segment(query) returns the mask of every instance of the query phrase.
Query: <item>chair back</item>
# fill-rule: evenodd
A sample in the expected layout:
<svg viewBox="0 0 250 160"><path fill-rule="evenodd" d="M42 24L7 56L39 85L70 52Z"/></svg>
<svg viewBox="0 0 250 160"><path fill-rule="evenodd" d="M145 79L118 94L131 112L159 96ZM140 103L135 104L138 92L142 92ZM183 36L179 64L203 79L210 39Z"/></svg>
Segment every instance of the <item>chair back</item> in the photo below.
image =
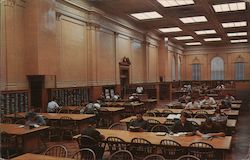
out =
<svg viewBox="0 0 250 160"><path fill-rule="evenodd" d="M114 124L110 125L109 129L114 130L127 130L127 125L125 123L121 123L117 122L118 123L112 123Z"/></svg>
<svg viewBox="0 0 250 160"><path fill-rule="evenodd" d="M176 160L200 160L200 159L192 155L184 155L180 157Z"/></svg>
<svg viewBox="0 0 250 160"><path fill-rule="evenodd" d="M137 157L144 157L148 155L153 154L154 150L154 148L152 144L147 140L143 138L133 138L131 141L131 143L129 149L134 156Z"/></svg>
<svg viewBox="0 0 250 160"><path fill-rule="evenodd" d="M165 159L162 155L152 154L147 156L142 160L165 160Z"/></svg>
<svg viewBox="0 0 250 160"><path fill-rule="evenodd" d="M25 119L20 119L16 121L15 124L18 124L25 125L26 122Z"/></svg>
<svg viewBox="0 0 250 160"><path fill-rule="evenodd" d="M173 126L175 123L175 122L176 121L167 119L164 123L164 125L168 126L169 127Z"/></svg>
<svg viewBox="0 0 250 160"><path fill-rule="evenodd" d="M166 109L162 111L162 115L163 117L167 117L169 114L173 114L173 111Z"/></svg>
<svg viewBox="0 0 250 160"><path fill-rule="evenodd" d="M179 156L183 155L184 151L184 150L181 145L177 142L173 140L163 139L162 141L161 139L161 143L160 141L162 155L167 158L174 159L178 158Z"/></svg>
<svg viewBox="0 0 250 160"><path fill-rule="evenodd" d="M49 147L44 153L44 155L47 155L57 157L67 157L67 153L68 155L66 147L62 145L56 145Z"/></svg>
<svg viewBox="0 0 250 160"><path fill-rule="evenodd" d="M192 118L192 116L193 112L190 110L185 110L187 109L181 111L187 113L187 118Z"/></svg>
<svg viewBox="0 0 250 160"><path fill-rule="evenodd" d="M89 136L86 135L82 135L78 137L77 141L80 149L85 148L92 148L98 146L98 142L93 138Z"/></svg>
<svg viewBox="0 0 250 160"><path fill-rule="evenodd" d="M215 153L213 146L207 143L203 142L193 142L195 143L191 143L189 146L189 152L190 154L195 156L201 159L214 159L215 156L213 155L215 154L214 151Z"/></svg>
<svg viewBox="0 0 250 160"><path fill-rule="evenodd" d="M143 116L154 117L156 117L156 114L153 112L149 111L145 113L144 112Z"/></svg>
<svg viewBox="0 0 250 160"><path fill-rule="evenodd" d="M133 160L133 155L127 150L120 150L118 151L117 151L110 156L109 160Z"/></svg>
<svg viewBox="0 0 250 160"><path fill-rule="evenodd" d="M165 125L160 124L156 125L151 128L151 132L164 132L169 133L171 130Z"/></svg>
<svg viewBox="0 0 250 160"><path fill-rule="evenodd" d="M88 148L84 148L82 149L81 149L75 153L73 154L72 159L77 160L96 160L96 156L93 150L92 150Z"/></svg>
<svg viewBox="0 0 250 160"><path fill-rule="evenodd" d="M126 150L127 148L127 143L123 140L121 138L115 137L108 137L106 140L107 145L108 143L109 150L111 154L119 150Z"/></svg>
<svg viewBox="0 0 250 160"><path fill-rule="evenodd" d="M3 118L1 121L1 123L10 124L12 123L12 119L10 118Z"/></svg>
<svg viewBox="0 0 250 160"><path fill-rule="evenodd" d="M57 113L67 113L68 115L69 111L70 110L65 109L61 108L63 109L59 109Z"/></svg>
<svg viewBox="0 0 250 160"><path fill-rule="evenodd" d="M209 117L205 114L196 114L195 113L194 118L202 118L207 119Z"/></svg>

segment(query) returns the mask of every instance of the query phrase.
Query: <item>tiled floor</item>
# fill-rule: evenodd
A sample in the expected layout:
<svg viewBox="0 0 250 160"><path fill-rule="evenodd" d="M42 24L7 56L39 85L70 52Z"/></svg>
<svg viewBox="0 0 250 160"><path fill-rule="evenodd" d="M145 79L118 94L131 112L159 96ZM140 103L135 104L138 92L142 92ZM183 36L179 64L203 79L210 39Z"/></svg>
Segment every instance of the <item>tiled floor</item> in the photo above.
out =
<svg viewBox="0 0 250 160"><path fill-rule="evenodd" d="M238 121L236 132L233 137L232 145L232 149L230 153L226 155L226 160L241 160L246 157L247 154L249 149L250 139L250 111L246 108L250 107L249 105L245 104L241 111L240 110L240 115ZM69 140L70 141L63 141L57 142L59 141L53 142L49 142L48 141L47 146L50 146L56 144L60 144L65 145L68 150L69 157L71 157L75 151L76 152L78 150L78 146L76 142L77 141L73 141ZM107 155L104 156L107 157Z"/></svg>

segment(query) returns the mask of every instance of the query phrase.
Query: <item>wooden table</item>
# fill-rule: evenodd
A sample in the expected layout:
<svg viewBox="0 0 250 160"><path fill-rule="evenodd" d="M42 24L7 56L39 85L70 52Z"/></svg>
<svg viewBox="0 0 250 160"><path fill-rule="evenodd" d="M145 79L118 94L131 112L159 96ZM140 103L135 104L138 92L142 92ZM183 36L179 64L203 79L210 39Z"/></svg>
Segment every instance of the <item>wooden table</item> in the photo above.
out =
<svg viewBox="0 0 250 160"><path fill-rule="evenodd" d="M233 104L242 104L242 100L235 100L230 102Z"/></svg>
<svg viewBox="0 0 250 160"><path fill-rule="evenodd" d="M239 114L239 111L237 110L221 110L229 116L236 116L236 118ZM210 109L212 110L200 109L193 109L191 110L193 113L194 114L198 111L202 110L207 112L209 115L213 115L215 111L216 110ZM168 109L166 110L170 110L175 114L179 114L181 113L183 109ZM167 109L162 108L155 108L156 111L157 109L160 113L164 112L162 111Z"/></svg>
<svg viewBox="0 0 250 160"><path fill-rule="evenodd" d="M77 123L79 130L80 131L88 125L88 120L95 117L95 115L93 114L73 114L57 113L38 113L38 114L43 116L50 120L56 120L58 121L62 118L60 117L64 117L64 116L72 118L72 120L73 120ZM15 115L13 114L7 114L9 115L5 115L5 117L11 118L15 118ZM19 113L17 114L24 117L23 118L25 117L25 112L21 112Z"/></svg>
<svg viewBox="0 0 250 160"><path fill-rule="evenodd" d="M166 139L168 139L176 141L182 145L180 146L187 147L192 143L195 142L205 142L211 144L215 149L222 150L229 150L231 146L232 137L230 136L221 137L217 138L213 138L212 140L206 140L202 138L199 136L178 136L168 135L168 134L164 136L157 136L156 133L152 132L133 132L121 130L120 130L99 129L96 129L107 138L108 137L118 137L124 140L125 142L130 143L133 138L142 138L146 139L150 142L155 145L159 145L161 140ZM81 135L76 135L75 137L74 135L74 139L78 138Z"/></svg>
<svg viewBox="0 0 250 160"><path fill-rule="evenodd" d="M161 124L165 124L163 123L167 120L166 117L155 117L143 116L144 121L145 120L152 119L158 120ZM228 119L227 122L227 127L231 128L235 128L236 126L236 124L237 120L233 119ZM206 119L204 118L186 118L190 121L195 121L197 124L201 125L202 122L205 122ZM136 118L136 116L130 116L132 117L128 117L119 121L122 123L129 123L131 120Z"/></svg>
<svg viewBox="0 0 250 160"><path fill-rule="evenodd" d="M30 128L28 126L22 127L18 127L21 125L19 124L4 124L0 123L0 130L1 132L5 132L12 135L16 135L22 139L22 151L25 152L34 152L39 151L40 147L41 140L39 134L40 133L44 131L50 127L48 126L41 126L37 128L28 129Z"/></svg>
<svg viewBox="0 0 250 160"><path fill-rule="evenodd" d="M75 160L71 158L56 157L44 155L38 154L27 153L22 155L21 155L10 160Z"/></svg>

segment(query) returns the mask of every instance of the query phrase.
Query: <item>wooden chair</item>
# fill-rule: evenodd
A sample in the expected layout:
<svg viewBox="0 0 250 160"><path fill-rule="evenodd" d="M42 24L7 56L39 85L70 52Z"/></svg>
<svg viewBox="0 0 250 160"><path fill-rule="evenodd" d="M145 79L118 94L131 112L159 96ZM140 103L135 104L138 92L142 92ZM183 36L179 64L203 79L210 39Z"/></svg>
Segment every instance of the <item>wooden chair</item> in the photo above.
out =
<svg viewBox="0 0 250 160"><path fill-rule="evenodd" d="M194 118L202 118L207 119L209 117L207 115L203 114L196 114L195 113Z"/></svg>
<svg viewBox="0 0 250 160"><path fill-rule="evenodd" d="M58 157L67 157L67 153L68 155L66 147L62 145L56 145L49 147L44 153L44 155L46 155Z"/></svg>
<svg viewBox="0 0 250 160"><path fill-rule="evenodd" d="M75 123L75 121L70 117L64 116L60 118L60 126L61 134L61 138L62 140L67 133L68 133L71 139L72 139L75 132L77 132L77 128L78 128Z"/></svg>
<svg viewBox="0 0 250 160"><path fill-rule="evenodd" d="M215 159L215 151L212 145L209 144L204 142L194 142L189 145L189 154L193 155L201 159Z"/></svg>
<svg viewBox="0 0 250 160"><path fill-rule="evenodd" d="M165 160L165 158L163 156L155 154L152 154L147 156L142 160Z"/></svg>
<svg viewBox="0 0 250 160"><path fill-rule="evenodd" d="M129 147L129 150L132 154L133 155L137 158L140 159L145 157L149 155L154 153L155 148L154 147L148 140L141 138L133 138L131 141L131 143Z"/></svg>
<svg viewBox="0 0 250 160"><path fill-rule="evenodd" d="M150 131L152 127L156 125L161 124L158 120L154 119L148 119L147 121L149 124L148 130Z"/></svg>
<svg viewBox="0 0 250 160"><path fill-rule="evenodd" d="M65 109L61 108L63 109L59 109L57 113L64 113L69 114L69 110Z"/></svg>
<svg viewBox="0 0 250 160"><path fill-rule="evenodd" d="M151 132L164 132L168 133L172 131L166 126L161 124L157 124L159 125L156 125L151 128Z"/></svg>
<svg viewBox="0 0 250 160"><path fill-rule="evenodd" d="M173 140L163 139L162 141L161 139L160 145L162 146L160 146L162 154L165 158L171 159L175 159L182 155L183 155L184 151L184 150L181 145L177 142Z"/></svg>
<svg viewBox="0 0 250 160"><path fill-rule="evenodd" d="M169 127L173 126L175 123L175 121L173 120L168 120L168 119L164 122L164 126L165 125Z"/></svg>
<svg viewBox="0 0 250 160"><path fill-rule="evenodd" d="M25 125L26 122L25 119L20 119L16 121L15 124L18 124Z"/></svg>
<svg viewBox="0 0 250 160"><path fill-rule="evenodd" d="M198 129L199 128L199 124L198 123L194 121L190 121L195 128Z"/></svg>
<svg viewBox="0 0 250 160"><path fill-rule="evenodd" d="M92 150L88 148L85 148L81 149L73 154L72 159L79 160L96 160L96 156L93 150Z"/></svg>
<svg viewBox="0 0 250 160"><path fill-rule="evenodd" d="M11 124L12 123L12 119L10 118L3 118L1 123Z"/></svg>
<svg viewBox="0 0 250 160"><path fill-rule="evenodd" d="M11 135L5 132L1 132L0 134L1 140L0 147L1 153L1 157L4 158L8 159L14 157L18 155L17 141L16 136Z"/></svg>
<svg viewBox="0 0 250 160"><path fill-rule="evenodd" d="M204 115L208 115L208 112L204 110L199 110L195 112L195 115L201 114Z"/></svg>
<svg viewBox="0 0 250 160"><path fill-rule="evenodd" d="M109 151L111 154L119 150L126 150L127 148L127 143L123 140L121 138L115 137L108 137L106 140L107 145L108 143Z"/></svg>
<svg viewBox="0 0 250 160"><path fill-rule="evenodd" d="M187 118L192 118L193 112L190 110L185 110L187 109L181 111L187 113Z"/></svg>
<svg viewBox="0 0 250 160"><path fill-rule="evenodd" d="M172 114L174 113L170 110L166 109L162 111L162 117L166 117L170 114Z"/></svg>
<svg viewBox="0 0 250 160"><path fill-rule="evenodd" d="M117 122L118 123L114 123L110 126L109 127L108 129L115 130L127 130L127 125L125 123L121 123Z"/></svg>
<svg viewBox="0 0 250 160"><path fill-rule="evenodd" d="M153 112L149 111L145 113L144 112L143 116L154 117L156 117L156 114Z"/></svg>
<svg viewBox="0 0 250 160"><path fill-rule="evenodd" d="M109 160L133 160L133 155L127 150L120 150L118 151L117 151L110 156Z"/></svg>
<svg viewBox="0 0 250 160"><path fill-rule="evenodd" d="M192 155L184 155L180 157L176 160L200 160L200 159Z"/></svg>

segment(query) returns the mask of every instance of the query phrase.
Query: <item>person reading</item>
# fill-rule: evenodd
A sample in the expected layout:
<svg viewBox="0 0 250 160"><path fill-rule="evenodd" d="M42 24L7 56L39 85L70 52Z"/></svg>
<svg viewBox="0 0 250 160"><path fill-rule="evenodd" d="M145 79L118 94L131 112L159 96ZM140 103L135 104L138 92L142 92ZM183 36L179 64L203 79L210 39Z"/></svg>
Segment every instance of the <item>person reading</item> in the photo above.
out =
<svg viewBox="0 0 250 160"><path fill-rule="evenodd" d="M200 109L200 105L198 101L194 98L193 99L192 97L191 102L188 102L185 107L185 109Z"/></svg>
<svg viewBox="0 0 250 160"><path fill-rule="evenodd" d="M174 133L185 132L189 132L189 134L194 134L196 130L195 126L189 121L187 120L188 114L186 112L182 112L181 115L180 119L177 121L175 123L172 128L172 132Z"/></svg>
<svg viewBox="0 0 250 160"><path fill-rule="evenodd" d="M57 103L54 97L48 104L47 108L47 112L50 113L55 113L56 112L61 108Z"/></svg>
<svg viewBox="0 0 250 160"><path fill-rule="evenodd" d="M137 114L136 117L136 119L131 121L129 125L129 130L131 131L140 132L147 131L148 127L149 127L149 123L143 119L142 114Z"/></svg>

